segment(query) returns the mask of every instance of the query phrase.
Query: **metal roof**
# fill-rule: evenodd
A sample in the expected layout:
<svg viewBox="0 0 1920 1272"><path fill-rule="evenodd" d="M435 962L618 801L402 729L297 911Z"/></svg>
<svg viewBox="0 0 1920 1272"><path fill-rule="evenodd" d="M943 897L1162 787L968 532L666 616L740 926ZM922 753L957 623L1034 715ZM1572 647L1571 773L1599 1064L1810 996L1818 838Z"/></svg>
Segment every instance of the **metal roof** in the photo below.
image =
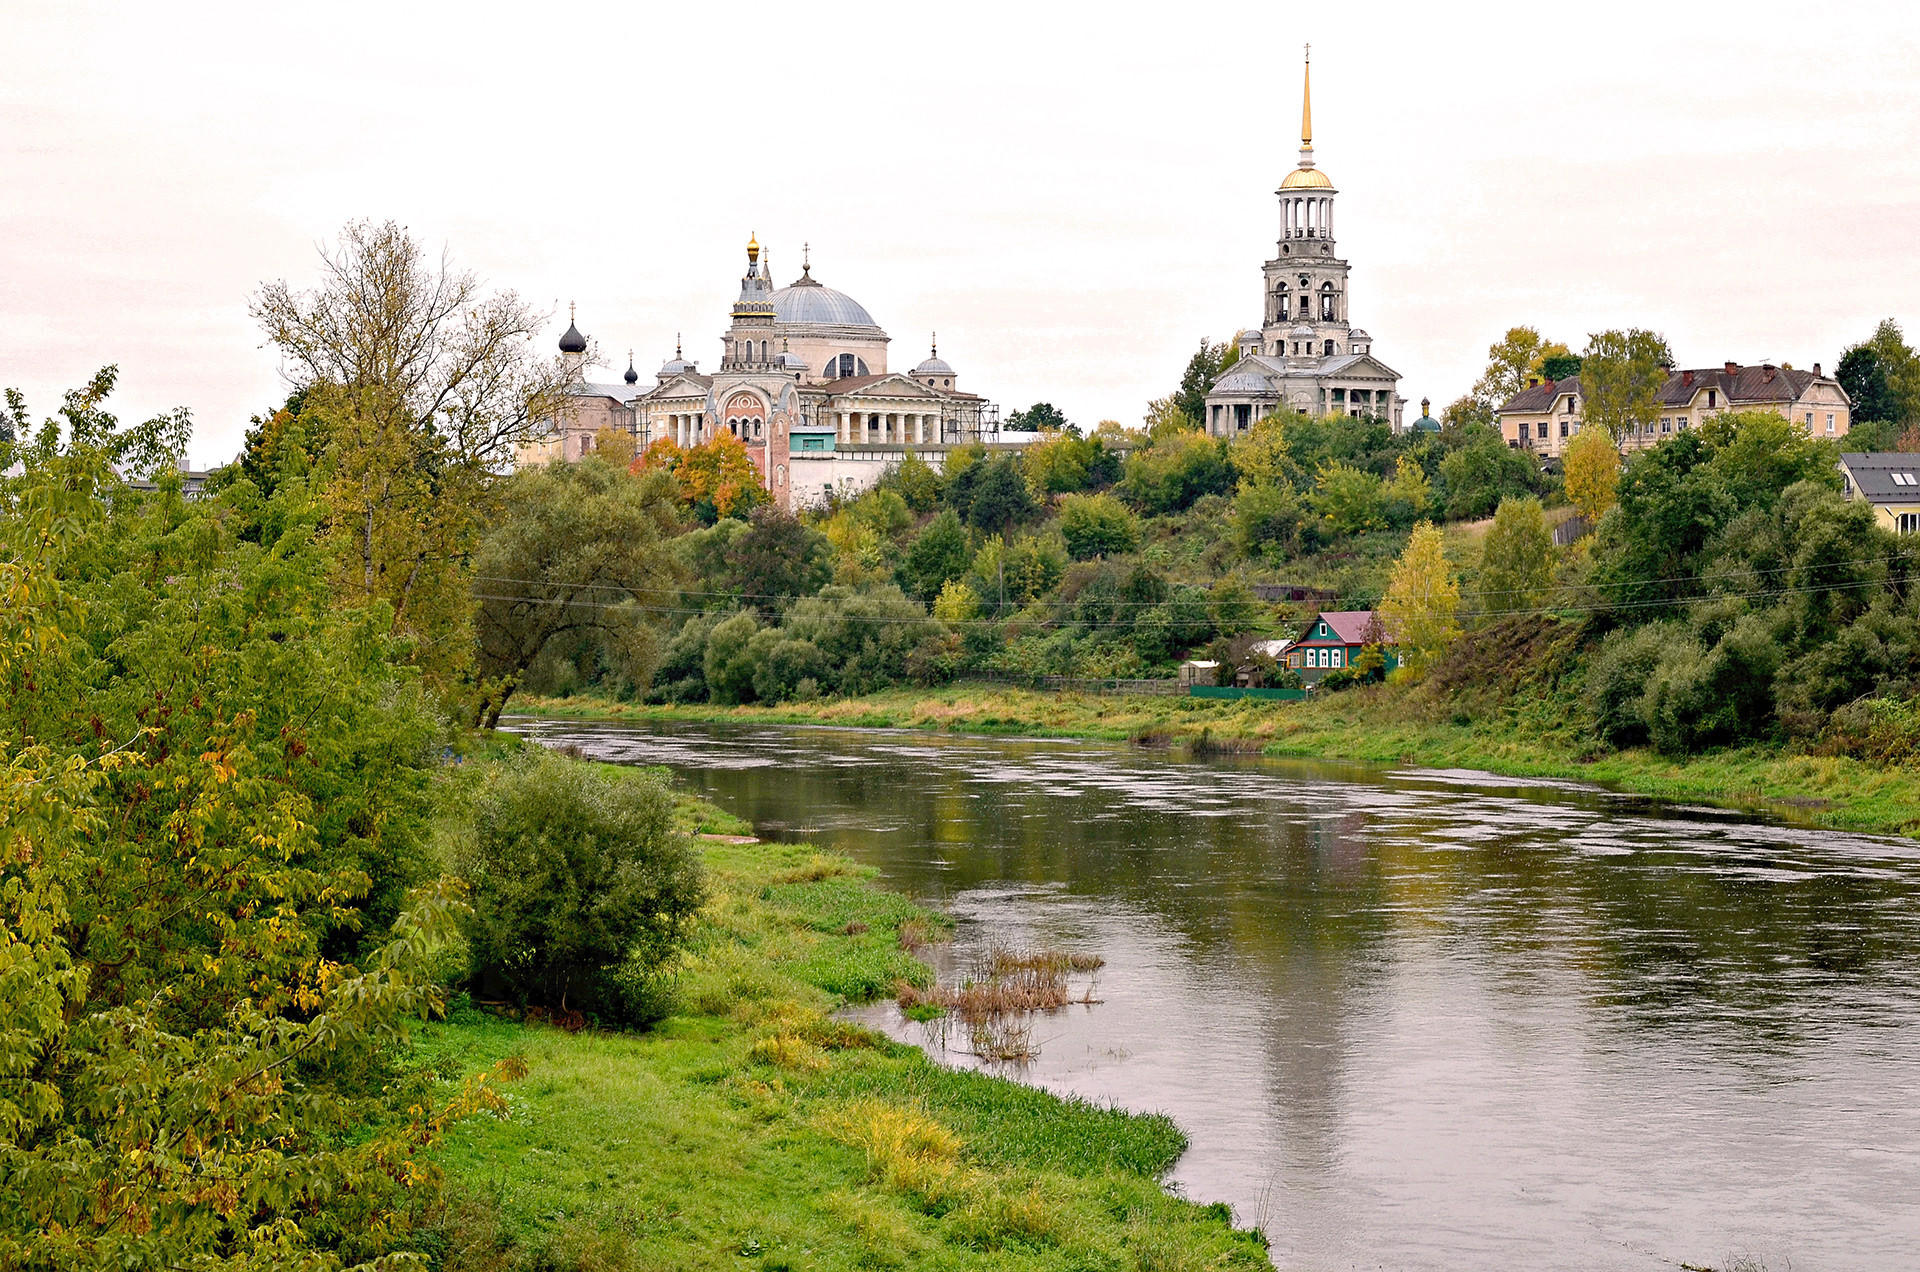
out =
<svg viewBox="0 0 1920 1272"><path fill-rule="evenodd" d="M1841 454L1842 466L1861 495L1870 501L1920 505L1920 454L1896 452L1854 453Z"/></svg>
<svg viewBox="0 0 1920 1272"><path fill-rule="evenodd" d="M791 286L773 292L771 296L777 322L781 323L878 327L867 311L851 297L830 287L816 284L804 286Z"/></svg>

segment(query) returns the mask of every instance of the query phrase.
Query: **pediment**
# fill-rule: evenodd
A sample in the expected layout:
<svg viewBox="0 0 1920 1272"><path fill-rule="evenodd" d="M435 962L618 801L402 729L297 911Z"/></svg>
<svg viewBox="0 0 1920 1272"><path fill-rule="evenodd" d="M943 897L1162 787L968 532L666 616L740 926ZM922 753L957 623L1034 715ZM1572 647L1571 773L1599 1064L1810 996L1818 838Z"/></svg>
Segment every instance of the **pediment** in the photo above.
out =
<svg viewBox="0 0 1920 1272"><path fill-rule="evenodd" d="M906 374L890 372L872 382L834 396L847 400L878 397L891 399L910 398L934 402L941 400L942 395L936 390L914 380Z"/></svg>

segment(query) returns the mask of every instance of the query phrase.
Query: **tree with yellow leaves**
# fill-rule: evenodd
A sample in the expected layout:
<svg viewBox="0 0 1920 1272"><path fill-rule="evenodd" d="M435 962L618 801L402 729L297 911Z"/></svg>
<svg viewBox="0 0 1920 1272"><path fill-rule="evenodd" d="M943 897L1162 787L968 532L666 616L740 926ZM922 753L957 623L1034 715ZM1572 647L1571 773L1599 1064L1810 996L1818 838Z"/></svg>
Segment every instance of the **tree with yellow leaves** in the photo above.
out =
<svg viewBox="0 0 1920 1272"><path fill-rule="evenodd" d="M1282 420L1276 415L1269 414L1254 423L1247 433L1233 439L1229 445L1229 455L1238 480L1237 491L1244 491L1256 486L1273 486L1297 484L1301 474L1298 463L1293 458Z"/></svg>
<svg viewBox="0 0 1920 1272"><path fill-rule="evenodd" d="M1619 473L1619 452L1609 435L1602 429L1584 429L1567 444L1563 457L1566 494L1581 516L1593 524L1615 504Z"/></svg>
<svg viewBox="0 0 1920 1272"><path fill-rule="evenodd" d="M702 520L708 522L730 516L742 516L769 499L759 473L744 443L730 433L718 433L712 439L682 451L673 471L681 484L682 499Z"/></svg>
<svg viewBox="0 0 1920 1272"><path fill-rule="evenodd" d="M1459 635L1457 616L1460 599L1459 581L1445 555L1441 533L1431 522L1422 522L1414 527L1407 549L1397 561L1389 587L1380 607L1386 629L1398 648L1400 665L1419 676Z"/></svg>

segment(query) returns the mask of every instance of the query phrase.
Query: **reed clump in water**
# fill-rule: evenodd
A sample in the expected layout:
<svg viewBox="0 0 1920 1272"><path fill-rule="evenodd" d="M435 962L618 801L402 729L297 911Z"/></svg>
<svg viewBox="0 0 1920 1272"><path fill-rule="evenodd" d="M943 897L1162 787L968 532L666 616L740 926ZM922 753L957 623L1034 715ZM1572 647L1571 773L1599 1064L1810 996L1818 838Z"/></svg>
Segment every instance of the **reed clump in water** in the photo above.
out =
<svg viewBox="0 0 1920 1272"><path fill-rule="evenodd" d="M1038 1054L1030 1019L1037 1013L1054 1011L1076 1002L1093 1004L1091 983L1075 998L1072 976L1095 973L1105 962L1097 956L1049 949L1023 949L995 943L978 961L971 976L959 984L916 987L902 983L897 988L897 1001L904 1015L922 1021L945 1015L965 1027L972 1053L991 1060L1027 1060Z"/></svg>

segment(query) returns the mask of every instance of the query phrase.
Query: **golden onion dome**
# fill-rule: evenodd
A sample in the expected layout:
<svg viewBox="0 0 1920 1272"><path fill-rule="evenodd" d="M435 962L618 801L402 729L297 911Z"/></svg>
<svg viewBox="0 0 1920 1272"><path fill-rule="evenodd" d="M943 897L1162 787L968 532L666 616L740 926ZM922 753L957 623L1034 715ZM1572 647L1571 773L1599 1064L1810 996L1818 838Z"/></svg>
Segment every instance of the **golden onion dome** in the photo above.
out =
<svg viewBox="0 0 1920 1272"><path fill-rule="evenodd" d="M1332 183L1324 172L1316 168L1306 168L1302 167L1290 172L1281 183L1281 189L1333 189Z"/></svg>

